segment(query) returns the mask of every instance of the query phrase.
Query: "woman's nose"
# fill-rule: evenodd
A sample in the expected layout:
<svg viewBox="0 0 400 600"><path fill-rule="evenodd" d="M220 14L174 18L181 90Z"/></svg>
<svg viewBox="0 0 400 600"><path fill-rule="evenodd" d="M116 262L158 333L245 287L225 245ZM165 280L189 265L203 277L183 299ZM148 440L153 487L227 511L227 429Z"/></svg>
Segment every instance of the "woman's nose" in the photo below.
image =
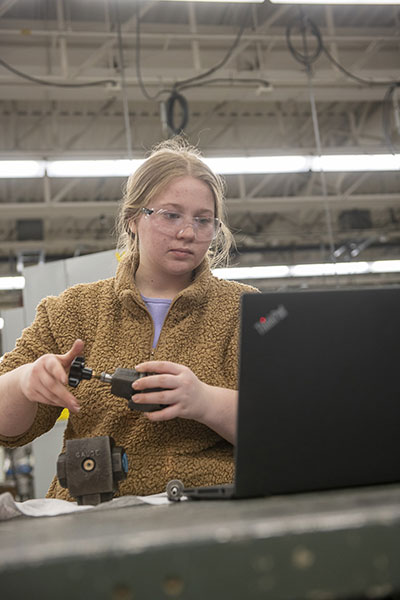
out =
<svg viewBox="0 0 400 600"><path fill-rule="evenodd" d="M189 223L184 224L182 228L177 232L178 237L183 237L191 239L195 237L196 233L195 228L193 223L187 222Z"/></svg>

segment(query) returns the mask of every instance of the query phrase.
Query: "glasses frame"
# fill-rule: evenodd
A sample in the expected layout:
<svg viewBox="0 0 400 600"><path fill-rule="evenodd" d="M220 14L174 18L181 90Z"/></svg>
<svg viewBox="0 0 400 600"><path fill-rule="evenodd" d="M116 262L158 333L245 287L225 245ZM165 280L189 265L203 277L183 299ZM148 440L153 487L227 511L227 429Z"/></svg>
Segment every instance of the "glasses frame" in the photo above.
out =
<svg viewBox="0 0 400 600"><path fill-rule="evenodd" d="M167 213L173 213L186 217L181 212L172 210L162 209L155 209L146 207L142 207L141 212L147 217L158 214ZM215 224L214 233L209 241L214 240L217 236L222 224L221 220L216 217L211 217ZM195 236L197 237L198 235L199 220L204 217L190 217L190 224L192 225ZM186 225L180 230L177 229L176 234L183 230L188 226ZM208 242L208 239L203 240Z"/></svg>

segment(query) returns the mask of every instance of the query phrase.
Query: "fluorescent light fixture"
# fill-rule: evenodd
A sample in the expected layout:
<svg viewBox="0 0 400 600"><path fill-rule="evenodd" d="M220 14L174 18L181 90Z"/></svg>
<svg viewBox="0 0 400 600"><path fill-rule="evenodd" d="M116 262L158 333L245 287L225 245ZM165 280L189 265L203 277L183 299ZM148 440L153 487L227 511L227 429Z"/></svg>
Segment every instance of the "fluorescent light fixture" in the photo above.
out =
<svg viewBox="0 0 400 600"><path fill-rule="evenodd" d="M400 4L400 0L270 0L271 3L282 4L316 4L331 5L396 5Z"/></svg>
<svg viewBox="0 0 400 600"><path fill-rule="evenodd" d="M283 265L276 266L271 266L227 268L214 269L213 274L222 279L230 279L234 280L247 279L282 278L288 277L290 273L290 267Z"/></svg>
<svg viewBox="0 0 400 600"><path fill-rule="evenodd" d="M375 273L400 273L400 260L385 260L383 261L371 261L332 263L302 264L290 266L286 265L251 267L245 267L214 269L213 274L221 279L240 280L270 279L312 277L322 276L327 277L333 276L354 275Z"/></svg>
<svg viewBox="0 0 400 600"><path fill-rule="evenodd" d="M295 265L290 268L290 276L295 277L329 276L338 275L343 275L364 274L369 272L369 267L367 262L356 262L352 263L346 262L348 263L333 263L311 264L305 264Z"/></svg>
<svg viewBox="0 0 400 600"><path fill-rule="evenodd" d="M25 278L22 276L8 276L4 277L0 277L0 291L15 290L22 290L25 285Z"/></svg>
<svg viewBox="0 0 400 600"><path fill-rule="evenodd" d="M371 273L391 273L400 271L400 260L384 260L380 261L376 261L371 264Z"/></svg>
<svg viewBox="0 0 400 600"><path fill-rule="evenodd" d="M224 3L222 2L229 3L261 3L265 1L263 0L169 0L172 1L186 1L201 2ZM164 0L162 1L166 1L168 0Z"/></svg>
<svg viewBox="0 0 400 600"><path fill-rule="evenodd" d="M27 160L9 160L1 161L0 159L0 178L40 178L44 176L45 172L45 161Z"/></svg>
<svg viewBox="0 0 400 600"><path fill-rule="evenodd" d="M304 156L263 156L259 157L238 157L216 158L203 159L212 170L221 174L240 174L269 173L297 173L309 171L312 165L310 157Z"/></svg>
<svg viewBox="0 0 400 600"><path fill-rule="evenodd" d="M0 317L0 330L3 329L4 325L4 319Z"/></svg>
<svg viewBox="0 0 400 600"><path fill-rule="evenodd" d="M400 155L386 154L380 155L329 155L313 157L312 162L312 171L339 172L382 171L393 171L400 170Z"/></svg>
<svg viewBox="0 0 400 600"><path fill-rule="evenodd" d="M143 162L142 160L67 160L65 161L49 161L46 167L47 175L54 178L83 177L124 177L129 175L135 171Z"/></svg>
<svg viewBox="0 0 400 600"><path fill-rule="evenodd" d="M400 154L358 154L356 155L326 155L320 156L304 155L224 157L204 158L205 162L215 171L223 175L234 174L298 173L311 171L316 172L341 172L400 171ZM0 178L41 178L46 174L52 178L128 177L143 163L144 159L128 160L65 160L43 161L21 160L16 161L0 161Z"/></svg>

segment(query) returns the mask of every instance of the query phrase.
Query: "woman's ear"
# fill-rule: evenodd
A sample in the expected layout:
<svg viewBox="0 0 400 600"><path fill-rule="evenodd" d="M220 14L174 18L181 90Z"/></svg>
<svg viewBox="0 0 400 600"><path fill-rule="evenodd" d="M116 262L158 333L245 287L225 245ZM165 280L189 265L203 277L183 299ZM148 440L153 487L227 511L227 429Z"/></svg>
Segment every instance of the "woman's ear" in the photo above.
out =
<svg viewBox="0 0 400 600"><path fill-rule="evenodd" d="M135 237L137 230L136 223L134 219L133 219L129 222L128 227L128 234L129 232L132 237Z"/></svg>

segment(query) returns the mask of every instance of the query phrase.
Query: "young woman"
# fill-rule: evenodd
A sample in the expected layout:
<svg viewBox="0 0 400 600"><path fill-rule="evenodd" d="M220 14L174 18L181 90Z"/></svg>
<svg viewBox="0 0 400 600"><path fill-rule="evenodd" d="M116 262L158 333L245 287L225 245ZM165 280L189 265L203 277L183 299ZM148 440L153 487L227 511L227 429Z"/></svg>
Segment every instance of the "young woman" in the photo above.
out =
<svg viewBox="0 0 400 600"><path fill-rule="evenodd" d="M228 256L232 238L223 221L223 181L202 162L196 149L176 139L160 144L128 181L118 221L120 247L125 249L115 277L93 283L73 286L57 297L47 297L39 305L34 323L24 331L14 350L6 355L0 365L0 443L11 447L25 444L52 428L64 406L71 411L64 439L111 435L126 451L129 463L129 476L120 486L119 493L143 495L163 491L169 479L179 478L188 486L217 484L232 481L237 400L238 336L240 295L256 289L238 283L220 280L212 275L210 267ZM108 387L97 381L83 382L73 392L67 386L69 368L75 357L84 354L87 365L97 371L113 372L119 366L153 374L134 382L134 402L166 405L161 411L149 412L128 409L127 401L111 395ZM48 496L71 499L55 478Z"/></svg>

